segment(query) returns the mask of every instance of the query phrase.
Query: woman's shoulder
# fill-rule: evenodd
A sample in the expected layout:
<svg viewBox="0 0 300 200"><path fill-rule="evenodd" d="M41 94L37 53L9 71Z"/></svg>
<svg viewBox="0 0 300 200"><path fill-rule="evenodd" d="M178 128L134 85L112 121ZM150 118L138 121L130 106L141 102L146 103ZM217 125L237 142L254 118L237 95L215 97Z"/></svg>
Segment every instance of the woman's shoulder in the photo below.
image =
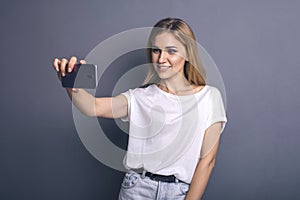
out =
<svg viewBox="0 0 300 200"><path fill-rule="evenodd" d="M214 102L216 101L223 100L223 102L225 97L226 99L226 96L225 91L220 92L222 91L218 88L218 87L210 85L206 85L206 92L207 90L206 94L207 98Z"/></svg>
<svg viewBox="0 0 300 200"><path fill-rule="evenodd" d="M210 92L213 93L220 93L220 91L217 87L210 85L206 84L205 86L198 86L196 87L201 89L199 90L204 90L205 89Z"/></svg>
<svg viewBox="0 0 300 200"><path fill-rule="evenodd" d="M223 95L221 94L220 90L217 87L210 85L207 84L203 86L197 86L194 88L195 92L195 94L199 94L202 97L215 98Z"/></svg>

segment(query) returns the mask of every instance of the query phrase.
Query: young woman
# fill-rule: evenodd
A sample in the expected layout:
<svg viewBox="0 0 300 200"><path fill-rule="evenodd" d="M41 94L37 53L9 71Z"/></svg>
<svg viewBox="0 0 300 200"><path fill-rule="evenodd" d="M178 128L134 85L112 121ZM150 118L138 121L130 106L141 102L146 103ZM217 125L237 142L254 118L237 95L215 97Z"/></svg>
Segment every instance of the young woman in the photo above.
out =
<svg viewBox="0 0 300 200"><path fill-rule="evenodd" d="M67 89L68 94L77 108L86 115L110 118L121 118L130 122L129 137L127 154L124 159L124 165L128 170L124 177L119 195L119 200L160 199L166 199L175 200L184 199L188 200L201 199L204 192L215 163L219 140L227 119L221 95L217 88L205 84L205 73L199 58L194 34L189 26L183 20L172 18L167 18L159 21L154 27L149 37L147 53L148 60L151 65L143 87L131 89L115 97L95 98L83 89ZM76 57L72 57L69 61L65 58L61 60L55 58L53 65L59 76L64 76L68 72L72 71L74 65L77 61ZM86 63L82 59L79 63Z"/></svg>

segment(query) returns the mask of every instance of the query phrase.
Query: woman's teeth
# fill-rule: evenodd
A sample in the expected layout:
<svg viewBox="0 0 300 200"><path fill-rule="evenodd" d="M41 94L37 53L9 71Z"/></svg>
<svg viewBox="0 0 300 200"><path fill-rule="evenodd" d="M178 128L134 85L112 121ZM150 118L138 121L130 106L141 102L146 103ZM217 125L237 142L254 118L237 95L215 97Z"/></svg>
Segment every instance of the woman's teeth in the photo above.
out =
<svg viewBox="0 0 300 200"><path fill-rule="evenodd" d="M167 69L171 67L169 66L162 66L158 65L158 68L162 70L166 70Z"/></svg>

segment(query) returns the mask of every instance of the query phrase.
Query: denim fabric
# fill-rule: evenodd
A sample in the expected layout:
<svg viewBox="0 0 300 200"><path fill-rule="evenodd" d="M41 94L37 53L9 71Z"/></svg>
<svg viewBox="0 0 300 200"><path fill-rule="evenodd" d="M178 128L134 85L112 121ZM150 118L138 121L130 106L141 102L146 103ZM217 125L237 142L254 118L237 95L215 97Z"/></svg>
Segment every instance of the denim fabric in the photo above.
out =
<svg viewBox="0 0 300 200"><path fill-rule="evenodd" d="M176 183L170 183L158 181L151 180L149 177L145 176L145 177L133 171L130 171L126 173L122 183L119 195L119 200L184 200L185 197L189 189L189 184L180 182Z"/></svg>

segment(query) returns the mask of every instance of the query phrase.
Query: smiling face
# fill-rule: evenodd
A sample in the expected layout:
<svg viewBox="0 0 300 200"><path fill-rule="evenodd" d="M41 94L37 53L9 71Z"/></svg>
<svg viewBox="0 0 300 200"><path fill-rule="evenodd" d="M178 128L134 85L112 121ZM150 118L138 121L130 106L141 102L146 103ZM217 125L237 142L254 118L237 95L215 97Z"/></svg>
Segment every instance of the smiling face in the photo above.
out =
<svg viewBox="0 0 300 200"><path fill-rule="evenodd" d="M180 76L184 78L184 67L187 56L187 53L185 48L183 44L176 39L172 34L167 32L163 32L163 33L158 34L155 38L152 45L152 60L154 67L155 70L158 76L163 80L175 78Z"/></svg>

